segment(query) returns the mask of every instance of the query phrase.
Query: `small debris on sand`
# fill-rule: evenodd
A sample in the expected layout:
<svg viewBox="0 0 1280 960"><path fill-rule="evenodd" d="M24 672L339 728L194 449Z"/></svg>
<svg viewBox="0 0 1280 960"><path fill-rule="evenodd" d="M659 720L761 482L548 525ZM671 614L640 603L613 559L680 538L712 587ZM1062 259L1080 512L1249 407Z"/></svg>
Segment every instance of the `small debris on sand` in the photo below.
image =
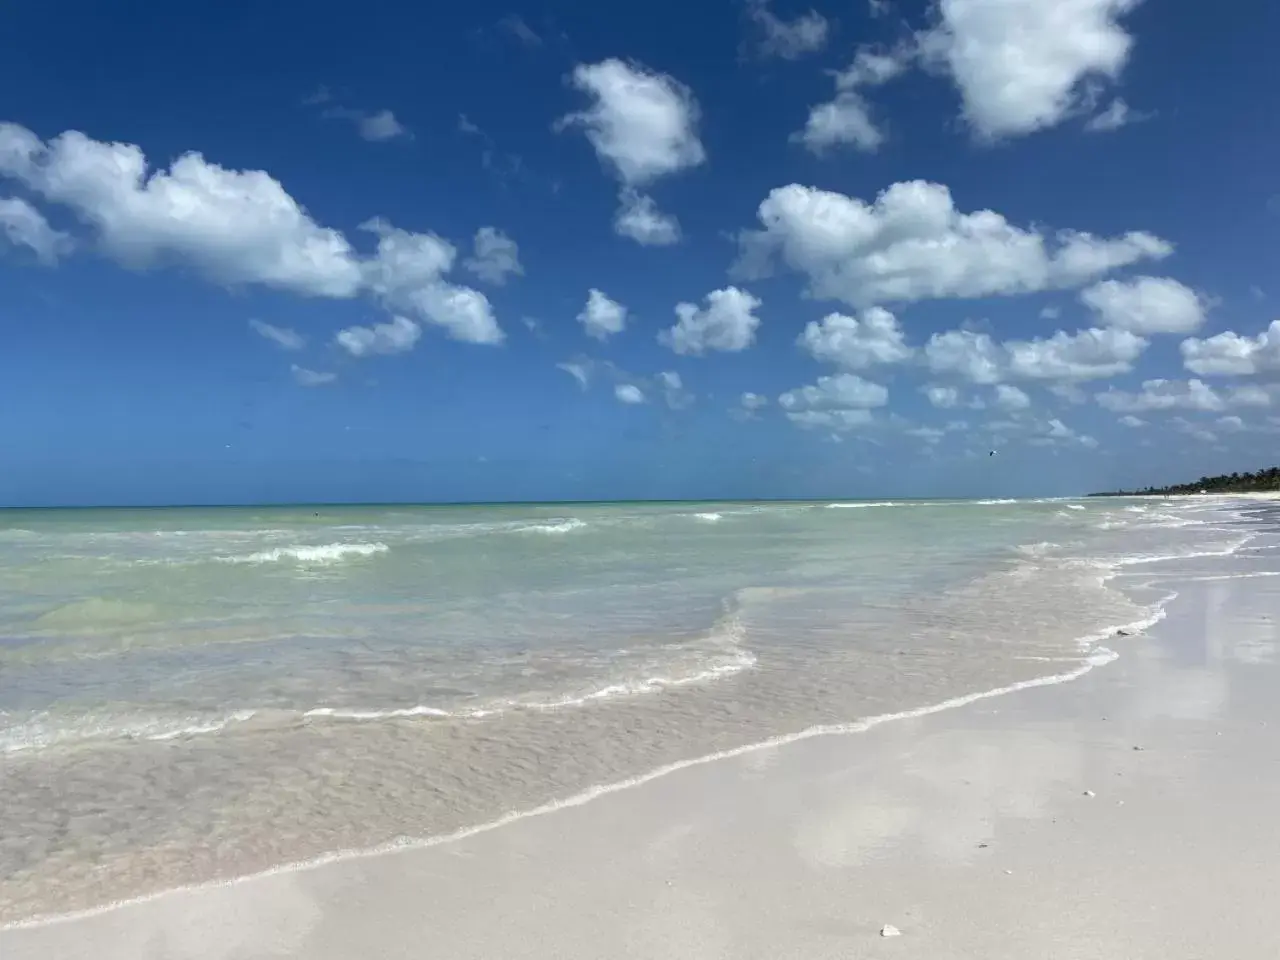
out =
<svg viewBox="0 0 1280 960"><path fill-rule="evenodd" d="M901 936L901 932L895 925L887 924L881 928L880 935L885 938Z"/></svg>
<svg viewBox="0 0 1280 960"><path fill-rule="evenodd" d="M1091 798L1096 796L1095 792L1091 790L1085 790L1083 795L1087 797L1091 797Z"/></svg>
<svg viewBox="0 0 1280 960"><path fill-rule="evenodd" d="M1138 745L1134 745L1132 748L1133 751L1143 751L1144 749L1143 747Z"/></svg>

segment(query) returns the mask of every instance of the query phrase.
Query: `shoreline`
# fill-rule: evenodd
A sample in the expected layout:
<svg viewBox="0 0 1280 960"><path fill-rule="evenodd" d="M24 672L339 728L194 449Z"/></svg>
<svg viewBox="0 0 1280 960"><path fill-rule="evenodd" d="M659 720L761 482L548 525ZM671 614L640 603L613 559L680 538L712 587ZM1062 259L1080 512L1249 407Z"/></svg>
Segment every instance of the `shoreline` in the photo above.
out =
<svg viewBox="0 0 1280 960"><path fill-rule="evenodd" d="M346 956L325 944L333 923L349 924L387 946L434 935L458 944L451 956L599 956L607 943L608 918L648 900L680 894L666 907L678 929L663 934L674 956L721 956L693 950L703 910L690 907L715 891L716 911L734 913L722 885L733 883L752 900L785 878L788 885L820 868L867 894L872 886L909 897L955 879L979 883L978 891L960 895L960 903L984 916L1001 912L1011 874L1035 893L1052 926L1077 923L1042 895L1060 884L1042 871L1034 849L1075 831L1076 837L1054 855L1107 874L1143 869L1122 854L1126 844L1168 842L1160 827L1126 819L1123 830L1088 818L1123 816L1126 809L1140 809L1147 818L1174 802L1155 782L1139 789L1136 765L1201 755L1188 738L1242 735L1256 752L1264 735L1248 731L1280 711L1258 698L1273 670L1277 632L1266 613L1248 619L1248 612L1272 608L1280 590L1253 571L1230 571L1231 557L1205 557L1162 563L1161 569L1124 575L1178 591L1162 608L1170 614L1150 633L1125 636L1118 656L1100 653L1071 671L917 710L812 731L687 762L446 837L282 868L236 881L185 888L65 916L23 922L0 929L0 948L17 960L46 956L126 958L136 945L160 937L166 950L149 955L176 960L209 955L182 947L176 930L195 913L198 924L246 924L248 933L231 937L246 953L217 952L215 956ZM999 766L1000 750L976 753L985 759L956 781L957 770L946 770L948 751L932 747L971 735L1020 744L1018 762L993 777L990 803L1014 807L993 820L985 812L966 828L987 839L957 844L938 880L908 850L893 848L832 866L833 835L804 826L812 810L834 801L860 830L885 831L905 815L899 806L834 786L844 763L860 771L849 784L923 776L939 794L938 824L924 817L919 828L947 848L946 811L969 795L987 763ZM870 907L855 906L861 918L834 937L840 952L826 943L833 931L799 933L810 957L847 956L864 937L867 949L878 940L879 921L901 928L903 956L971 956L940 951L933 934L952 933L944 901L926 898L905 907L877 907L878 921L866 920ZM1238 704L1212 684L1202 692L1173 677L1162 692L1160 682L1178 670L1160 666L1184 645L1191 649L1192 675L1211 668L1258 688ZM773 864L776 830L761 826L779 815L790 834L816 846L817 865ZM1041 800L1019 800L1024 764L1043 750L1053 755L1040 760L1060 813L1048 820ZM605 868L610 910L597 922L577 902ZM964 933L980 941L999 932L985 956L1030 956L998 945L1030 935L1024 931L984 930L980 924ZM1012 857L1002 872L969 876L990 845ZM1212 784L1170 770L1191 808ZM802 884L807 893L780 900L778 909L790 915L825 891ZM1018 860L993 823L1020 833L1028 862ZM1072 956L1144 958L1158 953L1098 951ZM1102 761L1114 767L1111 780L1079 771ZM1257 758L1248 750L1232 754L1235 774ZM792 935L762 918L766 939ZM1232 657L1224 657L1225 631L1235 624ZM297 944L281 953L268 942L278 935ZM1252 958L1251 941L1223 954ZM561 913L580 918L562 931L556 926ZM1077 890L1091 904L1094 920L1108 910ZM1039 726L1056 733L1036 748ZM480 885L472 891L454 875L459 871ZM512 923L491 923L505 905ZM1280 778L1272 777L1262 790L1280 792ZM550 916L525 908L531 902L543 903ZM1002 776L1019 785L1010 800ZM1098 830L1101 843L1090 842L1085 827ZM762 952L722 953L726 956L767 956ZM578 947L561 953L563 937ZM685 822L700 809L699 827ZM701 870L716 875L707 888ZM1131 921L1107 914L1114 925ZM1242 798L1252 812L1257 799ZM1113 669L1094 671L1104 661Z"/></svg>
<svg viewBox="0 0 1280 960"><path fill-rule="evenodd" d="M11 931L33 930L90 919L125 909L161 902L172 897L239 886L282 875L310 872L348 863L446 846L532 819L583 806L610 795L641 787L687 769L731 760L817 738L849 736L866 733L887 724L924 718L1031 689L1072 683L1099 667L1113 663L1121 654L1101 645L1108 640L1137 638L1165 619L1169 603L1177 599L1175 592L1149 603L1154 612L1133 621L1112 625L1076 639L1081 656L1061 661L1076 664L1072 669L1021 680L1006 685L952 697L933 704L836 723L823 724L664 765L638 775L590 787L568 796L437 835L399 839L369 847L333 850L304 860L284 862L240 875L178 885L77 910L40 914L0 923L0 936ZM1240 543L1224 550L1209 550L1174 556L1156 556L1116 561L1099 571L1099 582L1104 585L1119 577L1134 577L1133 568L1152 564L1232 557L1258 536L1257 531L1242 530Z"/></svg>

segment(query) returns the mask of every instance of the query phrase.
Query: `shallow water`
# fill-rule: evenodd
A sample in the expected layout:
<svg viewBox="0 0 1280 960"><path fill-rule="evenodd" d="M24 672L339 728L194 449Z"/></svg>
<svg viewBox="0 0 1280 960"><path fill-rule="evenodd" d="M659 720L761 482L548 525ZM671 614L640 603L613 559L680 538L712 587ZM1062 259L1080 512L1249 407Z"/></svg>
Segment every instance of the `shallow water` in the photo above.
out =
<svg viewBox="0 0 1280 960"><path fill-rule="evenodd" d="M1069 668L1117 629L1158 615L1159 592L1126 596L1106 583L1111 573L1137 561L1236 550L1251 534L1253 505L1197 497L1193 500L611 505L15 511L0 516L0 921L70 909L397 839L440 834L670 763L826 723L907 709Z"/></svg>

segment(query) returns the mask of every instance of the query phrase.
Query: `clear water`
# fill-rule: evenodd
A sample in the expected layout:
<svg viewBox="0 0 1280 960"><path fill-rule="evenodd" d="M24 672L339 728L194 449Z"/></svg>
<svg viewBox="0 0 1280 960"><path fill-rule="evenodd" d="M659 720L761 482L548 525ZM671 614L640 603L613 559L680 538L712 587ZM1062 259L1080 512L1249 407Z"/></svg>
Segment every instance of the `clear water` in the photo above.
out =
<svg viewBox="0 0 1280 960"><path fill-rule="evenodd" d="M1059 670L1117 627L1151 617L1154 599L1126 597L1105 583L1117 566L1151 557L1232 550L1248 532L1229 503L1197 501L926 502L894 504L713 504L4 511L0 522L0 922L88 906L185 883L227 877L341 850L446 832L672 762L829 722L913 707Z"/></svg>

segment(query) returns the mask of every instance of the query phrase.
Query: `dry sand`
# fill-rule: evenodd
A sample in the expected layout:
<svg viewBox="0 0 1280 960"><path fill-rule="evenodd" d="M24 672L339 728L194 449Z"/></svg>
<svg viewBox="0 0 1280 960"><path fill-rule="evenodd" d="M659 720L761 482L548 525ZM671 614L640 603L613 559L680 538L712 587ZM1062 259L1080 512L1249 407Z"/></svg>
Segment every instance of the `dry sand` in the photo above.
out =
<svg viewBox="0 0 1280 960"><path fill-rule="evenodd" d="M568 808L520 820L458 841L167 895L82 918L0 933L3 960L158 960L588 958L819 960L830 958L1157 960L1280 957L1280 923L1273 897L1280 880L1280 669L1280 577L1258 576L1262 553L1252 557L1168 565L1166 584L1179 592L1166 620L1145 636L1115 638L1119 659L1070 683L1024 690L856 734L820 737L695 766ZM887 923L902 935L881 937Z"/></svg>

